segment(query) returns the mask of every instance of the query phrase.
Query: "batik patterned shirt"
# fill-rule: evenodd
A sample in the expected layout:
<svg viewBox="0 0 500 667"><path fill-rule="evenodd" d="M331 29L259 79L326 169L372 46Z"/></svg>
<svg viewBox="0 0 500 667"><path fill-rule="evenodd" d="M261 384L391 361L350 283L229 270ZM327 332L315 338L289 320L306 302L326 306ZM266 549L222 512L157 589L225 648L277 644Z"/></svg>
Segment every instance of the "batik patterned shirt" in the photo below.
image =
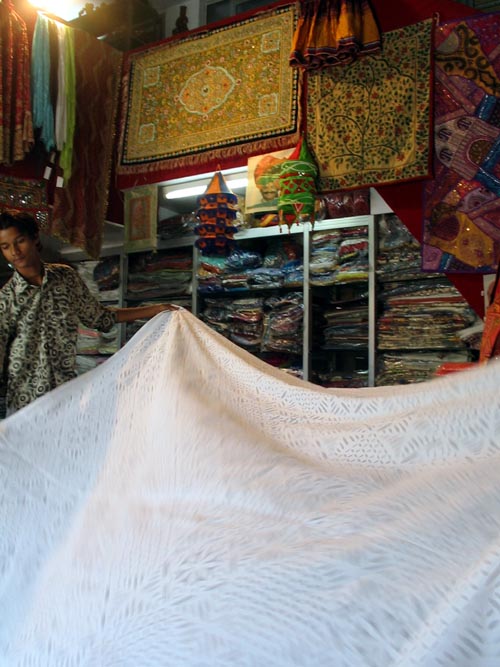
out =
<svg viewBox="0 0 500 667"><path fill-rule="evenodd" d="M56 264L44 264L44 273L41 286L31 285L17 272L0 291L0 368L4 371L7 384L7 404L9 412L23 407L45 393L75 376L76 348L79 322L88 327L108 332L116 322L116 314L110 309L106 308L95 299L75 270L68 266Z"/></svg>

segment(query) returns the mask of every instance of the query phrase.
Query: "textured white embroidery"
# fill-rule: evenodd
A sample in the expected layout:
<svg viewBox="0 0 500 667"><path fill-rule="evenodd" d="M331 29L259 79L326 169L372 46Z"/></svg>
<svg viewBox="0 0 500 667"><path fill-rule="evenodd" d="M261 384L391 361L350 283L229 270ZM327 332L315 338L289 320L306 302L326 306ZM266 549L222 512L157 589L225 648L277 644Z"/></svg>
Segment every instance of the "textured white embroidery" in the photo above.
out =
<svg viewBox="0 0 500 667"><path fill-rule="evenodd" d="M0 424L0 665L40 667L498 667L500 663L500 465L500 362L414 386L334 390L320 389L269 367L215 333L186 311L158 315L106 364L42 397Z"/></svg>

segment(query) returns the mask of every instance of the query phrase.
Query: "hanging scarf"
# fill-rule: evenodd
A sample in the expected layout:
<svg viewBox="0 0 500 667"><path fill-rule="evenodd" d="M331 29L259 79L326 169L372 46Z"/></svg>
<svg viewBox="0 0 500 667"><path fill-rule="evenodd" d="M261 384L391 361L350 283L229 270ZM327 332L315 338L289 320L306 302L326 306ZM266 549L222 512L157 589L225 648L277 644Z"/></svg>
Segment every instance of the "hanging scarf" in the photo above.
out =
<svg viewBox="0 0 500 667"><path fill-rule="evenodd" d="M293 39L289 65L309 70L319 70L331 66L351 63L359 56L379 52L381 45L380 31L368 0L303 0L302 10Z"/></svg>
<svg viewBox="0 0 500 667"><path fill-rule="evenodd" d="M33 106L33 123L36 128L41 128L40 139L48 152L55 147L54 128L54 114L51 100L50 71L51 66L50 55L49 18L39 14L35 26L32 47L32 56L31 65Z"/></svg>
<svg viewBox="0 0 500 667"><path fill-rule="evenodd" d="M75 112L76 90L74 40L73 30L60 24L59 29L59 87L56 110L56 140L57 148L61 151L59 164L66 182L71 175L71 171L73 152L73 141L75 125Z"/></svg>
<svg viewBox="0 0 500 667"><path fill-rule="evenodd" d="M55 113L55 140L57 149L61 150L66 140L67 134L67 112L65 100L66 94L66 37L67 29L61 24L57 24L58 51L57 84L57 91Z"/></svg>
<svg viewBox="0 0 500 667"><path fill-rule="evenodd" d="M25 155L30 149L33 143L33 131L31 113L30 86L30 70L29 49L27 29L25 22L14 10L11 1L4 0L0 5L0 56L2 64L2 74L0 78L0 163L8 165L24 159Z"/></svg>

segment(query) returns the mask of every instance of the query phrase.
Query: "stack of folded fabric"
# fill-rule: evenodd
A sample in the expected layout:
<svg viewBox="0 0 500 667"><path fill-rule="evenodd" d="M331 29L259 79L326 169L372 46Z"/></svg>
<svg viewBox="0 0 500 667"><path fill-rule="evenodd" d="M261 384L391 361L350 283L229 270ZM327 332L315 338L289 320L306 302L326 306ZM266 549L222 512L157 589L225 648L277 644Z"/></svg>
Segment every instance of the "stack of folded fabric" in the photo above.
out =
<svg viewBox="0 0 500 667"><path fill-rule="evenodd" d="M377 322L377 348L379 352L377 367L376 385L419 382L432 378L442 363L455 362L462 363L470 360L470 347L460 332L476 324L477 316L459 292L442 274L422 274L420 246L397 217L393 215L384 217L379 230L379 252L377 260L377 279L380 287L378 297L381 313Z"/></svg>
<svg viewBox="0 0 500 667"><path fill-rule="evenodd" d="M138 253L130 256L127 290L127 301L142 301L150 299L158 299L167 300L171 297L175 297L190 294L192 278L192 251L190 247L173 250L164 250L156 252Z"/></svg>
<svg viewBox="0 0 500 667"><path fill-rule="evenodd" d="M204 308L199 317L212 328L242 347L256 353L260 350L263 328L263 298L227 299L206 299Z"/></svg>
<svg viewBox="0 0 500 667"><path fill-rule="evenodd" d="M324 322L322 349L342 349L367 348L368 344L368 293L364 291L356 298L352 298L340 301L331 301L326 307L322 314Z"/></svg>
<svg viewBox="0 0 500 667"><path fill-rule="evenodd" d="M285 296L277 297L271 297L265 301L264 329L261 350L265 352L279 352L297 355L302 354L303 325L303 293L293 292Z"/></svg>
<svg viewBox="0 0 500 667"><path fill-rule="evenodd" d="M197 273L199 293L203 295L224 292L230 293L240 291L263 289L271 289L285 287L302 287L303 281L303 264L300 245L289 241L278 245L271 243L262 251L251 249L242 250L238 248L226 257L216 256L202 256Z"/></svg>
<svg viewBox="0 0 500 667"><path fill-rule="evenodd" d="M366 226L361 227L338 229L313 233L311 240L310 283L314 286L326 286L338 283L343 283L368 279L368 239Z"/></svg>
<svg viewBox="0 0 500 667"><path fill-rule="evenodd" d="M310 277L310 284L319 286L333 284L335 281L335 274L338 264L338 253L339 245L342 235L341 231L335 229L326 231L312 233L311 238Z"/></svg>

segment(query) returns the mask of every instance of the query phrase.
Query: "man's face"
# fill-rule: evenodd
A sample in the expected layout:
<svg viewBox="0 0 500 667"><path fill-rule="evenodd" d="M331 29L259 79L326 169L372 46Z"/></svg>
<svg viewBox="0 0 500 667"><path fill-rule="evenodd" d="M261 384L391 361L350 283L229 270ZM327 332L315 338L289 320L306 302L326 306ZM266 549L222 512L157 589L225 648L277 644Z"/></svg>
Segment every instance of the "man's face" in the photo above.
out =
<svg viewBox="0 0 500 667"><path fill-rule="evenodd" d="M5 259L22 275L25 270L38 267L40 260L37 244L37 240L23 233L17 227L13 226L6 229L0 229L0 248Z"/></svg>
<svg viewBox="0 0 500 667"><path fill-rule="evenodd" d="M263 185L260 189L262 197L264 201L270 201L276 199L278 196L278 189L273 181L269 181L269 182Z"/></svg>

